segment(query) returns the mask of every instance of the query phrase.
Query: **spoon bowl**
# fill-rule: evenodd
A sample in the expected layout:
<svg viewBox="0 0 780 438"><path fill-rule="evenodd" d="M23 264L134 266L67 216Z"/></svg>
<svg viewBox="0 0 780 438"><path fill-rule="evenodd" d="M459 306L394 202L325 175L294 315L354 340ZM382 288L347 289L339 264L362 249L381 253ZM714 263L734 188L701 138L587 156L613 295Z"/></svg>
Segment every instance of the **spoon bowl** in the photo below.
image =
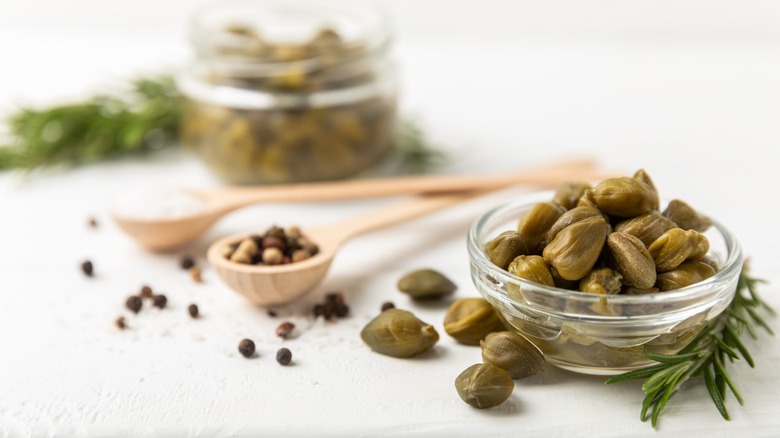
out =
<svg viewBox="0 0 780 438"><path fill-rule="evenodd" d="M223 249L229 245L247 238L251 234L235 235L218 240L209 247L207 254L208 260L219 276L230 288L242 295L251 302L261 306L280 305L297 299L316 287L325 277L341 242L334 241L333 236L322 229L308 229L305 234L310 240L317 243L320 250L316 255L299 262L275 266L241 264L230 261L223 254Z"/></svg>

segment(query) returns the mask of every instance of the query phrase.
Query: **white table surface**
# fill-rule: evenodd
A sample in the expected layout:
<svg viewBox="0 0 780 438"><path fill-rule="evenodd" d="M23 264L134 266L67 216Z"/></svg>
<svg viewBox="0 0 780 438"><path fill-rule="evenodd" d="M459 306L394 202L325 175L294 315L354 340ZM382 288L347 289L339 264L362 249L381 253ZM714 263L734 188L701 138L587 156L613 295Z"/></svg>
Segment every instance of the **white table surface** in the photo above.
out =
<svg viewBox="0 0 780 438"><path fill-rule="evenodd" d="M149 254L120 233L107 216L106 206L122 192L145 187L212 186L220 184L196 158L172 149L149 157L27 175L0 173L0 436L478 436L657 436L648 423L637 420L643 395L637 382L606 387L601 379L553 369L518 383L510 400L498 408L480 411L463 404L452 387L455 376L480 359L480 349L456 344L441 327L446 305L417 305L395 290L394 283L406 271L425 266L443 271L459 285L456 298L478 295L469 280L464 232L478 214L523 192L511 190L351 241L339 254L326 281L307 298L278 310L274 319L223 286L203 257L209 242L232 233L292 223L306 227L335 221L397 200L255 206L229 215L199 241L175 254ZM506 171L573 155L590 155L615 170L647 169L665 196L684 198L735 231L752 262L754 275L770 280L760 289L767 301L780 309L780 255L777 148L780 141L780 8L766 2L490 2L388 2L400 35L397 54L402 70L405 111L419 116L427 130L455 159L446 171L469 173ZM54 102L140 72L179 65L188 57L182 22L193 5L183 1L138 1L131 6L92 0L5 2L0 7L0 109L21 102ZM721 420L701 382L686 386L669 404L658 428L665 436L780 436L779 338L764 336L759 342L747 341L757 363L755 371L740 363L730 369L747 402L743 408L729 398L730 422ZM373 353L359 340L359 331L388 299L434 325L443 337L432 351L412 360L398 360ZM352 311L349 318L326 324L308 316L312 305L334 289L344 291ZM145 283L169 296L169 307L128 315L123 301ZM176 262L183 253L196 255L206 283L194 284ZM276 325L290 319L300 328L300 337L282 342L273 334ZM240 339L254 338L260 357L247 361L235 351ZM293 351L294 367L280 367L273 357L282 344ZM87 280L78 269L85 258L93 260L97 277ZM111 324L118 315L126 315L131 329L121 332ZM204 317L191 321L185 307L194 301ZM100 221L97 230L85 226L91 214Z"/></svg>

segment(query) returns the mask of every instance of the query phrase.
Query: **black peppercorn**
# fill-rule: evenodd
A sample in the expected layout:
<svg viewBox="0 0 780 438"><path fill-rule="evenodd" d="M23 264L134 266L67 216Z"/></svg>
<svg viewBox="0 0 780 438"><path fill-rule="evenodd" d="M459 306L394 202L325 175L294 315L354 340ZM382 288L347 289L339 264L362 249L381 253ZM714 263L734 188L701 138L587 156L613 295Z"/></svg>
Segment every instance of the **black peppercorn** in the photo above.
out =
<svg viewBox="0 0 780 438"><path fill-rule="evenodd" d="M158 308L163 309L166 307L167 303L167 297L164 295L160 294L153 296L153 305Z"/></svg>
<svg viewBox="0 0 780 438"><path fill-rule="evenodd" d="M115 320L115 324L118 329L123 330L127 328L127 325L126 320L124 317L120 316Z"/></svg>
<svg viewBox="0 0 780 438"><path fill-rule="evenodd" d="M141 310L142 306L142 301L139 297L134 295L127 298L126 303L125 302L126 307L134 313L138 313Z"/></svg>
<svg viewBox="0 0 780 438"><path fill-rule="evenodd" d="M277 314L275 310L269 309L267 312L268 316L271 317L277 317Z"/></svg>
<svg viewBox="0 0 780 438"><path fill-rule="evenodd" d="M248 358L252 356L255 352L255 345L253 341L249 339L244 339L239 343L238 350L244 357Z"/></svg>
<svg viewBox="0 0 780 438"><path fill-rule="evenodd" d="M276 331L276 335L285 339L291 336L292 333L296 326L292 323L287 321L282 323L277 327Z"/></svg>
<svg viewBox="0 0 780 438"><path fill-rule="evenodd" d="M152 298L153 296L153 291L151 287L147 285L143 285L140 291L139 296L141 298Z"/></svg>
<svg viewBox="0 0 780 438"><path fill-rule="evenodd" d="M383 303L381 307L381 311L383 312L390 309L394 309L395 307L394 303L393 303L389 301L384 303Z"/></svg>
<svg viewBox="0 0 780 438"><path fill-rule="evenodd" d="M197 305L195 304L191 304L188 308L188 312L190 316L194 319L199 317L199 309Z"/></svg>
<svg viewBox="0 0 780 438"><path fill-rule="evenodd" d="M94 267L91 261L87 260L81 264L81 269L84 274L89 277L92 277L94 274Z"/></svg>
<svg viewBox="0 0 780 438"><path fill-rule="evenodd" d="M180 267L185 270L189 270L191 267L195 266L195 262L193 258L190 256L186 255L181 258L180 263Z"/></svg>
<svg viewBox="0 0 780 438"><path fill-rule="evenodd" d="M286 366L290 364L292 359L292 355L290 350L286 348L282 348L277 351L276 358L278 363L284 366Z"/></svg>
<svg viewBox="0 0 780 438"><path fill-rule="evenodd" d="M89 217L88 220L88 226L91 228L96 228L98 227L98 223L95 217Z"/></svg>

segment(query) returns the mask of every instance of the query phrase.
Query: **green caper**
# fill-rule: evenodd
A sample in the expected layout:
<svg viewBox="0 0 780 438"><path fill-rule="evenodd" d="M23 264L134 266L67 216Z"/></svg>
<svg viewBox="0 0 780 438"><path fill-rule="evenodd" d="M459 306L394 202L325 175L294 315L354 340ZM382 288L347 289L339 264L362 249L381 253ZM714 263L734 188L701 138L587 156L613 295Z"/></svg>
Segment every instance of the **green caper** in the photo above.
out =
<svg viewBox="0 0 780 438"><path fill-rule="evenodd" d="M463 371L455 380L455 387L461 399L466 403L478 409L490 408L499 405L507 400L514 390L514 382L508 373L502 369L494 365L488 364L475 364Z"/></svg>
<svg viewBox="0 0 780 438"><path fill-rule="evenodd" d="M598 208L598 207L595 201L593 189L586 189L583 193L576 205L578 207L587 207Z"/></svg>
<svg viewBox="0 0 780 438"><path fill-rule="evenodd" d="M662 215L674 222L681 228L687 230L694 230L703 233L712 225L711 219L706 216L700 214L688 204L678 199L670 201Z"/></svg>
<svg viewBox="0 0 780 438"><path fill-rule="evenodd" d="M472 345L479 345L480 341L491 332L506 330L504 326L492 305L482 298L464 298L456 301L450 306L444 320L444 329L446 333L461 343Z"/></svg>
<svg viewBox="0 0 780 438"><path fill-rule="evenodd" d="M620 293L622 286L622 276L619 272L607 267L595 269L590 272L580 281L579 290L582 292L604 295L614 295Z"/></svg>
<svg viewBox="0 0 780 438"><path fill-rule="evenodd" d="M580 280L588 273L595 264L599 257L611 228L609 224L602 218L595 217L586 219L568 226L559 232L553 240L543 250L543 258L558 271L561 277L567 280Z"/></svg>
<svg viewBox="0 0 780 438"><path fill-rule="evenodd" d="M642 181L633 178L625 177L607 179L598 184L593 190L593 194L594 200L599 209L607 214L619 217L632 217L647 213L652 210L657 209L659 204L658 195L652 188Z"/></svg>
<svg viewBox="0 0 780 438"><path fill-rule="evenodd" d="M657 188L654 182L645 169L639 169L633 176L633 178L644 183L657 194L658 192Z"/></svg>
<svg viewBox="0 0 780 438"><path fill-rule="evenodd" d="M680 228L675 228L666 232L649 246L648 249L654 260L658 271L660 272L669 271L675 268L690 257L695 258L701 258L705 256L709 248L709 243L705 236L693 230L684 230Z"/></svg>
<svg viewBox="0 0 780 438"><path fill-rule="evenodd" d="M607 239L607 244L611 254L614 259L617 270L622 274L626 284L632 285L638 288L646 289L651 287L655 284L656 278L656 266L653 257L643 243L636 237L627 233L621 232L612 232Z"/></svg>
<svg viewBox="0 0 780 438"><path fill-rule="evenodd" d="M405 293L416 299L436 299L453 293L458 288L455 284L445 276L437 271L430 269L421 269L409 273L405 275L398 281L397 286L400 291Z"/></svg>
<svg viewBox="0 0 780 438"><path fill-rule="evenodd" d="M657 277L656 286L662 291L667 291L682 288L699 282L714 275L716 271L713 267L706 263L698 261L689 261L681 264L671 271L660 273Z"/></svg>
<svg viewBox="0 0 780 438"><path fill-rule="evenodd" d="M520 219L517 231L524 238L529 250L536 251L540 249L539 245L545 238L550 228L566 210L562 207L554 203L542 202L536 204L527 214Z"/></svg>
<svg viewBox="0 0 780 438"><path fill-rule="evenodd" d="M368 323L361 332L361 338L372 350L384 355L400 358L406 358L414 356L429 350L439 340L439 336L434 327L420 320L408 311L397 309L388 309Z"/></svg>
<svg viewBox="0 0 780 438"><path fill-rule="evenodd" d="M489 334L481 343L483 362L497 366L503 369L514 379L520 379L538 374L545 370L546 362L541 352L530 342L524 337L515 332L503 331Z"/></svg>
<svg viewBox="0 0 780 438"><path fill-rule="evenodd" d="M532 256L519 256L514 259L507 269L509 273L532 282L549 286L555 286L550 267L543 257L534 255Z"/></svg>
<svg viewBox="0 0 780 438"><path fill-rule="evenodd" d="M615 226L615 231L625 232L638 238L647 247L664 233L674 228L678 228L676 224L656 211L650 211L652 212L619 222Z"/></svg>
<svg viewBox="0 0 780 438"><path fill-rule="evenodd" d="M583 182L565 181L557 187L552 202L562 206L565 210L570 210L577 206L578 201L582 197L586 190L592 189L591 184Z"/></svg>
<svg viewBox="0 0 780 438"><path fill-rule="evenodd" d="M588 206L579 206L573 208L562 215L549 229L543 243L546 245L554 239L558 232L572 224L591 217L604 217L602 213L597 208Z"/></svg>
<svg viewBox="0 0 780 438"><path fill-rule="evenodd" d="M507 269L508 265L518 256L528 254L529 252L529 247L523 236L516 232L510 230L502 233L486 245L486 252L491 262L503 269Z"/></svg>

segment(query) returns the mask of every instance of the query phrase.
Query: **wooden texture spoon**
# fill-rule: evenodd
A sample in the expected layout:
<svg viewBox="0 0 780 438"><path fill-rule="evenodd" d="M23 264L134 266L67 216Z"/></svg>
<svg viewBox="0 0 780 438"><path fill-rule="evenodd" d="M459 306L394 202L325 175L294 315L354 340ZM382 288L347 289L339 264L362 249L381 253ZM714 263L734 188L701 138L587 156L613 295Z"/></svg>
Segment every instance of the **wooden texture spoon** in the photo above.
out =
<svg viewBox="0 0 780 438"><path fill-rule="evenodd" d="M469 200L493 190L421 195L407 201L401 202L336 223L321 227L304 230L304 235L319 246L319 252L314 256L301 262L271 266L241 264L229 261L223 254L224 247L250 236L251 234L235 235L218 240L209 247L207 255L209 261L221 279L232 289L254 303L263 306L284 304L297 299L311 290L323 280L339 248L349 239L371 231L390 226Z"/></svg>
<svg viewBox="0 0 780 438"><path fill-rule="evenodd" d="M181 193L203 203L201 208L191 214L175 217L153 218L133 217L121 212L113 211L111 215L120 228L146 248L157 251L172 250L197 238L223 216L239 208L258 203L319 201L351 199L422 193L434 193L496 189L521 184L542 187L552 187L564 180L596 180L613 175L598 171L595 161L580 159L558 162L506 175L493 176L439 175L352 180L320 183L306 183L287 185L255 187L237 187L213 190L185 190Z"/></svg>

